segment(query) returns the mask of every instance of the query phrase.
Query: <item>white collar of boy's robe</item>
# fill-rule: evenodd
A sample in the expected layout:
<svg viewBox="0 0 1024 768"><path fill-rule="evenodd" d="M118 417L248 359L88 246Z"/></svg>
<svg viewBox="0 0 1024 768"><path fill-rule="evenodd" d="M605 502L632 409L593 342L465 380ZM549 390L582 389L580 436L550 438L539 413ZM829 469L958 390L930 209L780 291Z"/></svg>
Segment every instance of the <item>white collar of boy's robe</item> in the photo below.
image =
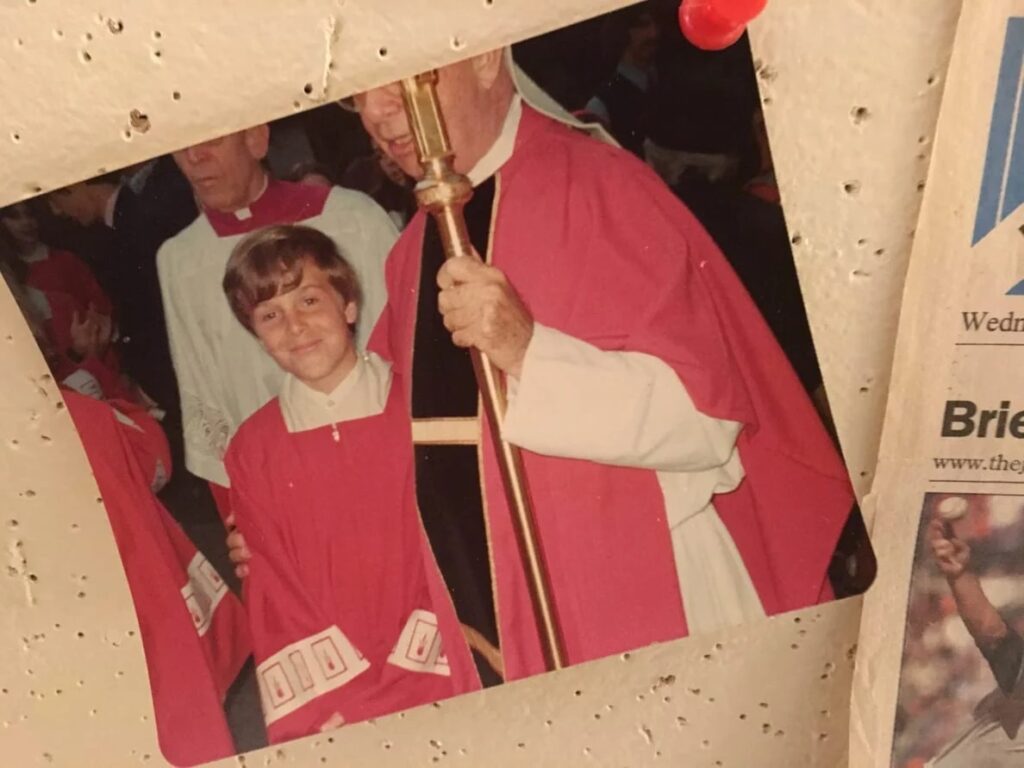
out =
<svg viewBox="0 0 1024 768"><path fill-rule="evenodd" d="M471 184L475 187L494 175L509 159L513 152L522 112L522 99L517 93L513 97L506 115L499 135L491 147L467 174Z"/></svg>
<svg viewBox="0 0 1024 768"><path fill-rule="evenodd" d="M279 402L287 429L291 433L316 429L344 422L377 415L384 411L391 385L391 368L389 363L372 353L365 353L360 356L351 372L329 393L322 393L308 386L291 374L286 374L282 387Z"/></svg>

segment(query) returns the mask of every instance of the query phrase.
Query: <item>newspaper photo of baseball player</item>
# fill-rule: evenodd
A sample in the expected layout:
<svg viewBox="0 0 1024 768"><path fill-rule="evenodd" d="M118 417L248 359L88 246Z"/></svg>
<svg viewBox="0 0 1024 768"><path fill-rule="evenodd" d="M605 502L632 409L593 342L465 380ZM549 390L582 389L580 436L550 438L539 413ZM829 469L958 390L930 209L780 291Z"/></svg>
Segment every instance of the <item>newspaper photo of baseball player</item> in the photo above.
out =
<svg viewBox="0 0 1024 768"><path fill-rule="evenodd" d="M908 599L906 626L892 762L893 768L1001 768L1020 765L1024 759L1024 683L1024 639L1024 495L950 494L925 495Z"/></svg>

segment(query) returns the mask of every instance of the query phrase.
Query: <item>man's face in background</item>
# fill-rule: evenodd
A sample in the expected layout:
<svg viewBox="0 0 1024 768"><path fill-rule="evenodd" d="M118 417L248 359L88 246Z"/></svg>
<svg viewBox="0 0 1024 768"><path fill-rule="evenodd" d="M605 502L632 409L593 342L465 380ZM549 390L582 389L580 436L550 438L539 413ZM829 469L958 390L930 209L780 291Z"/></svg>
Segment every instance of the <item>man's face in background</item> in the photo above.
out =
<svg viewBox="0 0 1024 768"><path fill-rule="evenodd" d="M189 182L198 200L204 207L223 212L233 212L249 205L260 193L266 177L261 162L266 155L269 144L269 128L263 125L197 144L174 153L174 159Z"/></svg>
<svg viewBox="0 0 1024 768"><path fill-rule="evenodd" d="M639 64L648 65L653 63L657 51L660 34L658 26L653 15L649 12L642 12L635 20L628 31L627 53L633 61Z"/></svg>

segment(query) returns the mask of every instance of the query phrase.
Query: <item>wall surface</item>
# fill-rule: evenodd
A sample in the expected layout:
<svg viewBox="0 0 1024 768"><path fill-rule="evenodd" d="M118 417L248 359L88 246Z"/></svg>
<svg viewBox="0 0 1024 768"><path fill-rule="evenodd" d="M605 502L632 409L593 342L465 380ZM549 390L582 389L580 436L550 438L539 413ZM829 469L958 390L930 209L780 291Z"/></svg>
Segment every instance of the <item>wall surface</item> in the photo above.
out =
<svg viewBox="0 0 1024 768"><path fill-rule="evenodd" d="M158 2L25 0L0 2L0 91L6 99L0 119L0 205L266 120L273 119L514 40L524 39L627 4L621 0L547 2L500 0L435 0L426 7L414 0L294 0L284 3L256 0Z"/></svg>
<svg viewBox="0 0 1024 768"><path fill-rule="evenodd" d="M958 497L973 503L1010 501L1022 493L1019 431L979 427L964 431L946 417L949 402L972 403L978 409L1019 409L1023 369L1019 357L1020 296L1009 293L1024 272L1024 213L1015 194L1019 184L1021 83L1013 67L1020 67L1020 38L1011 33L1024 17L1023 0L993 0L964 4L937 133L935 155L906 284L889 405L878 463L878 477L866 504L874 513L877 557L886 565L866 600L851 715L854 764L882 768L892 763L894 735L903 737L902 747L914 742L921 753L900 755L901 761L930 760L940 748L949 748L942 765L1016 764L1015 725L992 729L994 745L1004 745L1006 758L987 757L969 750L980 730L954 749L952 733L936 740L942 728L926 716L954 697L975 714L953 719L958 734L983 719L985 710L961 669L977 657L974 639L966 639L967 653L959 655L949 638L959 631L969 638L970 599L956 601L928 546L916 559L920 538L939 510L924 503L925 494ZM1013 617L995 586L994 572L986 572L982 529L971 530L966 519L950 529L969 552L967 570L980 578L981 590L1013 627ZM927 601L925 581L935 579L935 599L954 610L947 627L921 604ZM965 321L973 312L1002 321L974 332ZM1010 531L992 525L995 547L1013 547ZM1008 86L1009 100L997 120L996 94ZM924 704L911 693L929 688L933 699ZM994 163L1002 141L1016 148ZM956 456L966 464L944 466L945 456ZM986 218L987 199L1000 205ZM990 179L996 180L994 199L988 197ZM943 670L928 680L928 667ZM1005 576L1012 583L1018 578L1011 570ZM990 685L987 668L981 685Z"/></svg>
<svg viewBox="0 0 1024 768"><path fill-rule="evenodd" d="M846 0L824 3L813 0L773 0L751 31L768 129L798 272L828 394L850 474L860 497L871 488L889 382L901 294L931 153L933 135L961 0Z"/></svg>
<svg viewBox="0 0 1024 768"><path fill-rule="evenodd" d="M438 0L427 7L411 0L176 1L169 2L6 0L0 5L0 94L0 205L250 124L311 107L361 88L551 29L624 4L619 0ZM752 31L772 143L807 302L844 448L860 493L871 483L901 285L958 5L954 0L774 0ZM250 756L243 764L312 766L344 758L346 765L628 765L763 766L839 766L846 762L848 697L861 602L851 600L753 625L722 637L695 638L604 661ZM81 447L10 296L0 295L0 539L7 562L0 588L0 751L5 765L161 765L137 627L113 543Z"/></svg>

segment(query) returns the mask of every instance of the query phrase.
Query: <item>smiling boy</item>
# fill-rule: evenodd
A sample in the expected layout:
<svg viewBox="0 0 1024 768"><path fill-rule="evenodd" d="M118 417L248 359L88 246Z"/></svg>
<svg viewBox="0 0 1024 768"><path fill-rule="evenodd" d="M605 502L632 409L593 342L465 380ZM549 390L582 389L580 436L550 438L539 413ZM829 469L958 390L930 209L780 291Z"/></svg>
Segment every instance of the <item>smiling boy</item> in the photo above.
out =
<svg viewBox="0 0 1024 768"><path fill-rule="evenodd" d="M230 445L225 458L236 522L252 553L245 585L262 704L270 741L279 742L349 722L371 718L479 688L480 684L449 598L423 533L415 502L409 418L400 386L393 385L390 367L377 356L361 354L354 344L352 326L358 318L359 290L355 274L330 238L309 227L291 225L266 228L240 241L229 260L222 285L235 315L286 373L280 394L243 423Z"/></svg>

